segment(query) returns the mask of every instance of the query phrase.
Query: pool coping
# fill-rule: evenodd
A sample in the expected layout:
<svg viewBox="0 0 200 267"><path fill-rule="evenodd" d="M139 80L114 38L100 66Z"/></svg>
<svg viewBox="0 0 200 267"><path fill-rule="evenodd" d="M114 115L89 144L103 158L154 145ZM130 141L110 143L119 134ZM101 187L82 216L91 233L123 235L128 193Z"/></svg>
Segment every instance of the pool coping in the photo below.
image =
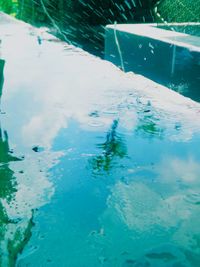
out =
<svg viewBox="0 0 200 267"><path fill-rule="evenodd" d="M157 27L160 26L165 26L167 25L164 23L152 23L148 24L116 24L108 25L106 26L106 30L110 30L109 29L127 33L139 36L147 37L153 39L173 45L179 46L187 48L192 51L200 52L200 37L191 35L185 33L177 32L172 30L168 30L160 28ZM200 23L171 23L166 26L199 26L200 26ZM191 41L192 38L192 43Z"/></svg>

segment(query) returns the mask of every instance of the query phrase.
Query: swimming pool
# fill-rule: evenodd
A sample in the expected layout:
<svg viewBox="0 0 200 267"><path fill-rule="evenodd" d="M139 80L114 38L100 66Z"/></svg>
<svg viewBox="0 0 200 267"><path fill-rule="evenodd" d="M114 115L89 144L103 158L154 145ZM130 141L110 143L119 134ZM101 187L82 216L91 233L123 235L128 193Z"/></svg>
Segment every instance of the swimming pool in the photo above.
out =
<svg viewBox="0 0 200 267"><path fill-rule="evenodd" d="M199 88L200 78L200 48L199 23L172 23L167 26L164 24L130 24L108 25L106 29L105 46L105 58L121 68L127 72L131 71L145 76L178 92L199 102L200 100L200 92ZM193 35L183 33L184 30L190 31L190 33L196 33Z"/></svg>

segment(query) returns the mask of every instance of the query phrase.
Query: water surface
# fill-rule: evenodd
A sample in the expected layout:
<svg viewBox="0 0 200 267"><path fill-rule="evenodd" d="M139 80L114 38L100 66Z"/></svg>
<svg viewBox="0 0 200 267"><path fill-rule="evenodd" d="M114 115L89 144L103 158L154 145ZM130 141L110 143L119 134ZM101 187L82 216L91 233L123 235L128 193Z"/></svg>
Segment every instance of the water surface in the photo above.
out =
<svg viewBox="0 0 200 267"><path fill-rule="evenodd" d="M124 74L114 66L73 47L61 42L40 30L17 24L0 26L1 40L0 82L2 90L1 108L0 169L0 266L31 266L76 267L111 266L192 267L198 267L200 260L200 236L199 221L200 201L200 149L200 135L199 104L146 80L132 74Z"/></svg>

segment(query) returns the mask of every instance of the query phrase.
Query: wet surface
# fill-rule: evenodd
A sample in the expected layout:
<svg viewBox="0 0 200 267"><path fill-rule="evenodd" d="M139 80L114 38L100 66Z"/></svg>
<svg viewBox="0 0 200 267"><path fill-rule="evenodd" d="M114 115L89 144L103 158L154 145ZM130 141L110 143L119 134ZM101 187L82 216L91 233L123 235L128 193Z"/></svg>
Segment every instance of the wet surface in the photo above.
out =
<svg viewBox="0 0 200 267"><path fill-rule="evenodd" d="M200 195L200 115L200 105L195 102L139 76L130 73L125 74L109 63L94 57L81 50L68 45L45 33L42 29L38 30L24 24L13 23L0 26L0 83L2 94L1 100L0 175L0 266L32 266L77 267L110 266L198 267L200 260L200 231L199 227Z"/></svg>

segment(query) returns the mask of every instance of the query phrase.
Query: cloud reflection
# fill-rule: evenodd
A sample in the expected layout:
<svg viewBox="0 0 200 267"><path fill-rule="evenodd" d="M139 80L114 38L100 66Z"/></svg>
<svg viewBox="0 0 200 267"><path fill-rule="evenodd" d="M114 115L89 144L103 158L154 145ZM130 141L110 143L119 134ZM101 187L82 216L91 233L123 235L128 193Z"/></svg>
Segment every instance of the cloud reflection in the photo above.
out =
<svg viewBox="0 0 200 267"><path fill-rule="evenodd" d="M189 266L193 266L193 257L200 258L200 248L199 243L200 235L199 230L200 186L199 177L200 171L199 162L191 158L185 160L178 158L168 157L162 162L158 166L155 171L156 180L153 183L147 180L133 181L126 184L121 181L116 183L112 188L110 196L107 199L107 208L100 218L101 224L104 225L104 230L109 236L109 240L112 240L113 244L117 243L118 236L116 232L119 228L123 230L123 236L122 240L127 240L124 242L128 245L131 238L132 247L136 246L138 250L130 253L135 257L141 257L146 252L151 251L153 246L155 255L147 260L153 263L149 266L154 266L153 261L153 257L160 253L160 248L165 253L169 253L170 249L174 246L177 250L174 255L178 255L179 251L184 254L180 257L186 257L182 263L188 262ZM165 264L164 253L162 258L160 258L160 264ZM130 251L130 247L125 247L123 250ZM121 247L117 245L118 253L120 253ZM112 229L110 225L111 220L113 222ZM165 244L169 244L164 248Z"/></svg>
<svg viewBox="0 0 200 267"><path fill-rule="evenodd" d="M62 155L59 153L42 152L37 158L33 153L26 154L26 156L17 157L9 145L9 137L7 131L3 131L0 127L0 266L15 266L15 262L19 253L21 253L31 236L32 229L34 225L34 216L35 210L49 202L54 192L53 183L49 181L48 174L49 170L56 162L56 160ZM4 78L4 70L5 62L0 59L0 96L2 95Z"/></svg>

